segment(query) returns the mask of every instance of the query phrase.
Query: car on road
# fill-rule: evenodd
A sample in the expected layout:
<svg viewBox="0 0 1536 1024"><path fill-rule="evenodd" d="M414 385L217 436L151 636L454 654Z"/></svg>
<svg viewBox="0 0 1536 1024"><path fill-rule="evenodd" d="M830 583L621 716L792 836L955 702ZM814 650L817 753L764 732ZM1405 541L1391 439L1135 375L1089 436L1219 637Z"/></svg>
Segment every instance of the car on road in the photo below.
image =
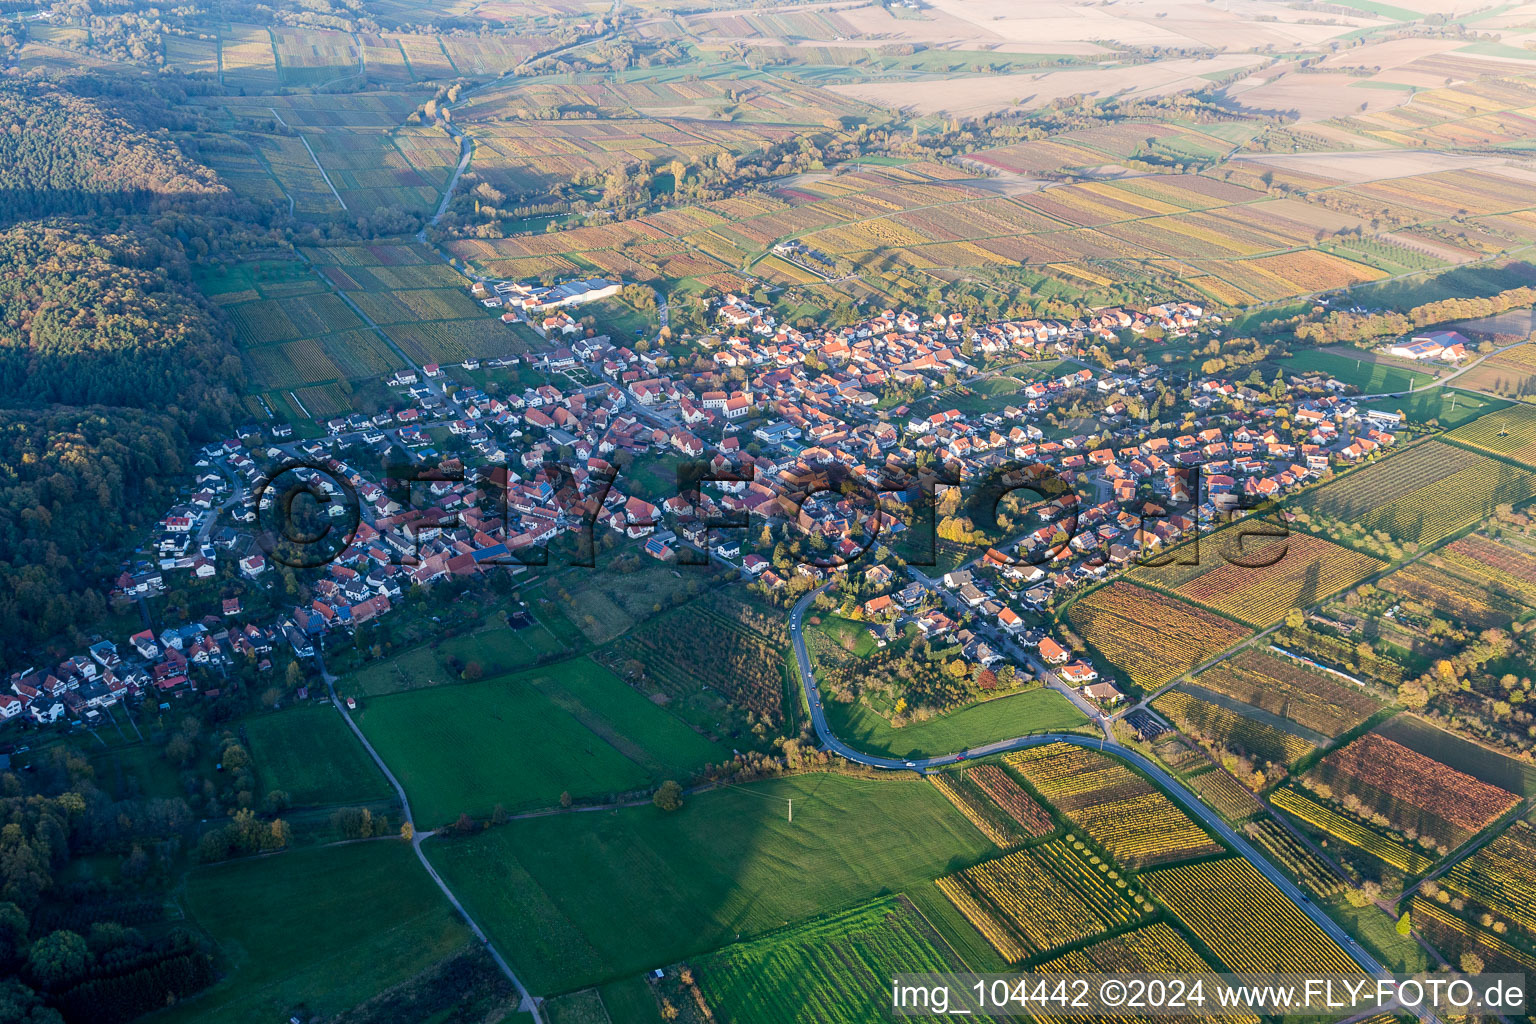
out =
<svg viewBox="0 0 1536 1024"><path fill-rule="evenodd" d="M962 761L966 760L968 755L966 751L960 751L956 756L956 761Z"/></svg>
<svg viewBox="0 0 1536 1024"><path fill-rule="evenodd" d="M915 762L911 761L906 761L904 765L908 768L916 768L917 766Z"/></svg>

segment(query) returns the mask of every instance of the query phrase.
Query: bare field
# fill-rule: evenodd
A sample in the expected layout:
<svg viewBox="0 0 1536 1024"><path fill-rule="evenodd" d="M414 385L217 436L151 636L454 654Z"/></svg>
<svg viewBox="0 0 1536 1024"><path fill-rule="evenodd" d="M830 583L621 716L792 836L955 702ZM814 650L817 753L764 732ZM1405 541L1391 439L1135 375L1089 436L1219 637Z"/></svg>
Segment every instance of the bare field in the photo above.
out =
<svg viewBox="0 0 1536 1024"><path fill-rule="evenodd" d="M1401 67L1417 60L1447 52L1465 44L1459 39L1406 38L1372 43L1343 50L1324 59L1318 66L1329 71L1366 67L1378 67L1384 72Z"/></svg>
<svg viewBox="0 0 1536 1024"><path fill-rule="evenodd" d="M1383 23L1369 15L1329 15L1336 25L1303 24L1304 13L1277 3L1244 4L1239 9L1224 9L1208 3L1173 0L1135 0L1104 6L1048 0L1020 3L1015 0L930 0L930 9L975 25L1012 41L1055 46L1079 40L1111 40L1120 44L1178 47L1208 47L1220 50L1246 50L1267 44L1283 49L1320 42L1359 28Z"/></svg>
<svg viewBox="0 0 1536 1024"><path fill-rule="evenodd" d="M1536 330L1536 310L1513 310L1504 313L1475 320L1466 321L1451 326L1455 329L1467 335L1491 335L1496 334L1519 335L1528 335Z"/></svg>
<svg viewBox="0 0 1536 1024"><path fill-rule="evenodd" d="M1407 152L1400 150L1359 152L1284 154L1240 154L1233 157L1233 161L1252 161L1354 184L1410 177L1444 171L1477 168L1498 169L1507 158L1470 156L1434 151Z"/></svg>
<svg viewBox="0 0 1536 1024"><path fill-rule="evenodd" d="M1354 88L1357 77L1345 74L1287 74L1265 81L1245 79L1227 88L1227 95L1253 111L1295 111L1303 122L1321 120L1400 106L1412 95L1405 90Z"/></svg>
<svg viewBox="0 0 1536 1024"><path fill-rule="evenodd" d="M877 106L907 110L921 114L945 113L967 117L1016 107L1038 108L1058 99L1079 94L1102 99L1117 95L1134 97L1167 95L1199 87L1207 81L1200 76L1258 63L1262 58L1246 55L1227 55L1207 60L1173 60L1129 67L962 78L942 81L857 83L830 86L828 90Z"/></svg>

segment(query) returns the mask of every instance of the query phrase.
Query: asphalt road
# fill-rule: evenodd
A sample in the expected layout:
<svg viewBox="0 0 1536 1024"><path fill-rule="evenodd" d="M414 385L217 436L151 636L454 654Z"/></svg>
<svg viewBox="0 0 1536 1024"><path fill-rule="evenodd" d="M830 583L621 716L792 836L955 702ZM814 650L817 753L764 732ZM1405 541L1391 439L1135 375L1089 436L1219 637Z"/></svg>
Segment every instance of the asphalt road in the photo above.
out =
<svg viewBox="0 0 1536 1024"><path fill-rule="evenodd" d="M824 747L854 762L883 769L916 771L921 774L969 758L978 758L1056 742L1061 742L1101 751L1128 762L1159 784L1178 804L1241 855L1346 952L1368 975L1387 976L1388 970L1231 827L1169 773L1140 753L1108 738L1098 739L1076 734L1046 733L1006 739L938 756L906 760L875 756L856 750L838 738L829 727L803 637L803 614L825 585L804 595L792 609L790 622L797 667L804 688L813 726ZM1421 1020L1434 1021L1434 1015L1421 1015Z"/></svg>
<svg viewBox="0 0 1536 1024"><path fill-rule="evenodd" d="M460 178L469 165L474 152L474 141L448 120L443 125L447 133L459 142L461 150L460 159L444 191L439 205L430 222L434 226L439 223L446 213ZM426 243L426 229L424 228L417 235L419 241Z"/></svg>
<svg viewBox="0 0 1536 1024"><path fill-rule="evenodd" d="M1527 343L1523 341L1497 348L1460 368L1445 377L1432 380L1426 384L1401 391L1366 395L1350 396L1353 401L1365 401L1393 397L1399 397L1448 385L1457 378L1470 371L1489 358Z"/></svg>

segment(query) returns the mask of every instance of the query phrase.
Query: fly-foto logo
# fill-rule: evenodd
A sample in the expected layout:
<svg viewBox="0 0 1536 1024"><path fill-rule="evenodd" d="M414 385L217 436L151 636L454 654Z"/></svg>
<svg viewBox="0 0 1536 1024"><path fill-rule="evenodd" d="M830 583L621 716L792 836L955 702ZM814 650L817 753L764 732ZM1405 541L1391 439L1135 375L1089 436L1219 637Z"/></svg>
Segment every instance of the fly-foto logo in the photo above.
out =
<svg viewBox="0 0 1536 1024"><path fill-rule="evenodd" d="M684 460L676 465L674 499L666 503L678 530L692 540L679 548L679 564L708 565L724 531L746 531L750 509L765 520L794 524L810 541L795 553L797 563L823 570L847 567L899 537L903 562L918 567L937 566L942 521L962 521L1000 539L987 546L986 559L997 567L1047 567L1076 552L1088 567L1103 567L1113 559L1109 535L1126 538L1138 564L1150 567L1201 565L1201 467L1179 467L1170 477L1170 495L1139 494L1132 499L1096 504L1094 516L1077 485L1096 486L1080 477L1068 478L1045 464L1003 461L965 479L958 463L888 461L873 474L835 463L762 481L753 463L739 466L719 457ZM418 565L421 544L464 526L459 514L432 500L437 494L468 489L479 497L478 533L500 534L502 542L481 547L476 559L479 566L550 566L552 542L563 549L563 565L594 568L599 522L638 538L667 525L662 510L641 499L620 500L619 475L545 460L529 480L520 482L506 466L486 466L469 473L457 461L440 466L386 462L379 477L388 526L377 531L390 565ZM251 493L257 543L274 562L294 568L319 568L342 557L352 546L367 517L354 480L329 464L292 459L269 468ZM1243 568L1275 565L1287 553L1285 520L1267 503L1233 509L1243 517L1218 557ZM703 489L710 483L737 492L754 487L755 503L721 501ZM1245 550L1245 538L1279 539ZM523 528L536 507L537 531Z"/></svg>

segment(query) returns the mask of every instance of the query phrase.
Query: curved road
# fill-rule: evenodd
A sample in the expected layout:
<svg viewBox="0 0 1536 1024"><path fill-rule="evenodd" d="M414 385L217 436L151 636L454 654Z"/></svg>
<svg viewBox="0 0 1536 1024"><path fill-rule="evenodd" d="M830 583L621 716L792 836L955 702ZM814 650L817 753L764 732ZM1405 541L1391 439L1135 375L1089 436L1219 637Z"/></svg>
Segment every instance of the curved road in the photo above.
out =
<svg viewBox="0 0 1536 1024"><path fill-rule="evenodd" d="M1293 882L1268 861L1203 802L1164 769L1136 751L1110 739L1096 739L1077 734L1046 733L1001 740L952 753L907 761L871 755L857 750L840 740L828 725L803 637L802 622L807 607L830 583L806 593L792 608L790 623L796 662L816 733L825 747L858 764L893 770L914 770L924 775L930 769L955 763L968 758L987 756L1057 742L1062 742L1110 753L1133 765L1158 783L1181 806L1248 861L1333 940L1369 975L1384 976L1390 972L1328 915L1310 901ZM1421 1019L1434 1021L1433 1014Z"/></svg>

